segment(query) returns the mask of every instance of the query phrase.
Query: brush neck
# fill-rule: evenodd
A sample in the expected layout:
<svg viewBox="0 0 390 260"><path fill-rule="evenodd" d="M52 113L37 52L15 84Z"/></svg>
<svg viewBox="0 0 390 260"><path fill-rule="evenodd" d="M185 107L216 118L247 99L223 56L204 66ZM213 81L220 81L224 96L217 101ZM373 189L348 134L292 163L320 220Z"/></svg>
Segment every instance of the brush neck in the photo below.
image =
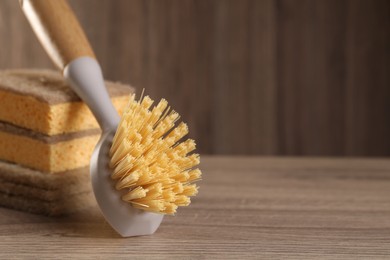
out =
<svg viewBox="0 0 390 260"><path fill-rule="evenodd" d="M71 87L88 106L94 115L99 124L101 129L105 132L115 130L119 122L120 118L109 97L104 81L100 66L94 58L84 56L71 61L65 68L63 72L64 76Z"/></svg>

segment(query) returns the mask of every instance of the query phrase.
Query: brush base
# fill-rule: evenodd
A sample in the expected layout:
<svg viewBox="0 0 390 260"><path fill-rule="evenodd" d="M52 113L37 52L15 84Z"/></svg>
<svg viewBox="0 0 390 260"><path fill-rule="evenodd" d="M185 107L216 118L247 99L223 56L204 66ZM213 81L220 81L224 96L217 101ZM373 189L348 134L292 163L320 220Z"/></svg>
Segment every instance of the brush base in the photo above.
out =
<svg viewBox="0 0 390 260"><path fill-rule="evenodd" d="M121 199L121 193L115 189L115 182L110 178L111 170L109 167L109 151L115 131L111 131L111 132L103 134L96 147L91 159L91 170L90 168L92 185L96 200L105 218L108 222L118 233L124 237L135 236L148 235L152 234L156 231L163 219L163 215L144 211L139 209L133 208L129 203L125 202Z"/></svg>

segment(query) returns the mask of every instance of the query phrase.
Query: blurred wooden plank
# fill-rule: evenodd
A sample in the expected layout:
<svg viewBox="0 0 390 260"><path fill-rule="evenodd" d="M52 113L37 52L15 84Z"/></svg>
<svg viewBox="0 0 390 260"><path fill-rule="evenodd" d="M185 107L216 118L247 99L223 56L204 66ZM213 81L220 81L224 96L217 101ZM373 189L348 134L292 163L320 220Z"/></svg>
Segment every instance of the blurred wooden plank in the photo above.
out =
<svg viewBox="0 0 390 260"><path fill-rule="evenodd" d="M275 25L275 1L220 1L215 16L216 22L214 51L215 55L214 76L214 85L215 89L213 111L213 152L220 154L274 154L277 148L276 127L276 67L275 56L276 52Z"/></svg>
<svg viewBox="0 0 390 260"><path fill-rule="evenodd" d="M119 237L104 220L96 205L83 212L60 218L51 218L0 208L0 259L25 258L91 258L137 258L156 259L177 257L181 259L197 259L201 258L228 259L386 259L390 254L390 159L357 159L244 157L203 157L202 166L204 174L199 195L195 197L189 207L180 208L175 217L167 216L155 235L123 239Z"/></svg>
<svg viewBox="0 0 390 260"><path fill-rule="evenodd" d="M346 139L346 154L351 155L390 155L390 77L390 2L385 0L372 1L356 0L348 1L348 18L347 22L348 26L346 55L347 59L346 106Z"/></svg>
<svg viewBox="0 0 390 260"><path fill-rule="evenodd" d="M324 154L340 155L344 153L345 127L343 123L345 119L345 111L344 107L345 99L345 34L347 29L345 25L346 7L345 1L299 1L283 0L279 2L278 22L278 87L279 99L278 108L279 136L280 140L279 150L280 154L309 154L313 155Z"/></svg>
<svg viewBox="0 0 390 260"><path fill-rule="evenodd" d="M10 1L0 1L0 41L2 48L0 55L0 69L27 67L27 66L40 68L43 67L54 68L54 67L44 51L19 7L19 1Z"/></svg>
<svg viewBox="0 0 390 260"><path fill-rule="evenodd" d="M210 79L212 75L212 48L214 27L212 27L214 7L213 1L209 2L184 0L186 1L151 1L146 4L147 39L144 39L144 43L147 47L145 51L145 68L146 73L138 85L146 88L151 95L157 98L166 98L175 110L181 114L183 121L188 122L190 129L190 137L196 139L199 151L211 152L213 148L211 138L213 96L213 86Z"/></svg>

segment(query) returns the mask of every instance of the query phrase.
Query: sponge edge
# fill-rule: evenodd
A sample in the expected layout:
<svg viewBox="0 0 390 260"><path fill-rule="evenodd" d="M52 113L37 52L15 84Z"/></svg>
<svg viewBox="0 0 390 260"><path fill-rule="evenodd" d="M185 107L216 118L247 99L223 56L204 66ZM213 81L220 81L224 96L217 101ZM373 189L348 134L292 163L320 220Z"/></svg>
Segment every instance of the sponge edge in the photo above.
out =
<svg viewBox="0 0 390 260"><path fill-rule="evenodd" d="M57 200L53 201L47 201L37 200L22 196L16 196L0 192L0 205L6 207L10 208L24 211L32 213L41 214L51 216L58 216L63 215L70 214L89 207L94 204L94 199L92 193L83 193L72 196L66 197L66 199Z"/></svg>
<svg viewBox="0 0 390 260"><path fill-rule="evenodd" d="M91 189L89 180L88 167L78 169L59 173L54 175L40 172L14 164L0 161L0 205L6 207L25 211L35 213L53 216L67 214L96 205Z"/></svg>
<svg viewBox="0 0 390 260"><path fill-rule="evenodd" d="M55 190L66 189L69 187L75 187L79 190L91 190L90 183L89 171L89 167L85 167L72 170L68 171L60 172L55 174L45 173L15 164L3 161L0 161L0 182L9 182L22 185L29 187L34 187L38 189L47 190Z"/></svg>
<svg viewBox="0 0 390 260"><path fill-rule="evenodd" d="M87 166L88 164L94 148L99 139L99 134L95 134L58 142L47 142L24 135L19 135L7 132L2 132L0 127L0 159L16 163L38 170L45 172L55 173Z"/></svg>
<svg viewBox="0 0 390 260"><path fill-rule="evenodd" d="M55 71L49 70L29 70L12 70L0 71L0 99L2 102L0 109L0 120L48 135L53 135L80 131L94 128L98 128L98 124L86 105L80 99L70 88L64 80L61 74ZM128 85L106 81L106 86L112 101L119 114L121 114L128 101L129 95L134 92L134 89Z"/></svg>

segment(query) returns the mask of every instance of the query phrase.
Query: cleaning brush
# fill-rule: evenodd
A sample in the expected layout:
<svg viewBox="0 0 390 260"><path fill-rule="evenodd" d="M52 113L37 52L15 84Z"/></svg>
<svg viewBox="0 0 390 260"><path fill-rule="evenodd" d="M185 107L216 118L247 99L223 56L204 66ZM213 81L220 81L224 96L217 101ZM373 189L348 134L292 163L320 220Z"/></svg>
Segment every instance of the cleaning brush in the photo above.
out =
<svg viewBox="0 0 390 260"><path fill-rule="evenodd" d="M194 182L200 179L201 171L196 167L199 163L199 154L190 154L195 148L195 141L190 139L180 142L188 133L188 126L184 123L175 124L180 118L179 114L170 108L167 101L163 99L151 109L153 102L148 95L139 101L135 101L135 95L133 94L126 109L123 114L116 132L109 154L111 159L109 164L112 169L111 178L116 181L116 189L125 191L122 200L130 203L133 207L152 212L166 214L175 214L178 206L186 206L190 204L190 197L197 194L198 188Z"/></svg>
<svg viewBox="0 0 390 260"><path fill-rule="evenodd" d="M94 115L102 130L102 135L93 152L90 163L91 181L94 195L104 217L118 233L125 237L152 234L157 230L165 214L174 214L179 206L190 205L190 196L197 195L198 187L193 183L201 178L201 171L195 167L199 164L199 155L193 153L195 142L191 139L182 141L189 131L185 123L178 123L179 114L171 109L164 98L152 109L153 101L147 96L136 101L133 94L121 119L111 102L105 86L101 68L85 35L72 11L65 0L48 1L44 0L20 0L21 6L35 33L51 59L62 72L69 85L86 103Z"/></svg>

